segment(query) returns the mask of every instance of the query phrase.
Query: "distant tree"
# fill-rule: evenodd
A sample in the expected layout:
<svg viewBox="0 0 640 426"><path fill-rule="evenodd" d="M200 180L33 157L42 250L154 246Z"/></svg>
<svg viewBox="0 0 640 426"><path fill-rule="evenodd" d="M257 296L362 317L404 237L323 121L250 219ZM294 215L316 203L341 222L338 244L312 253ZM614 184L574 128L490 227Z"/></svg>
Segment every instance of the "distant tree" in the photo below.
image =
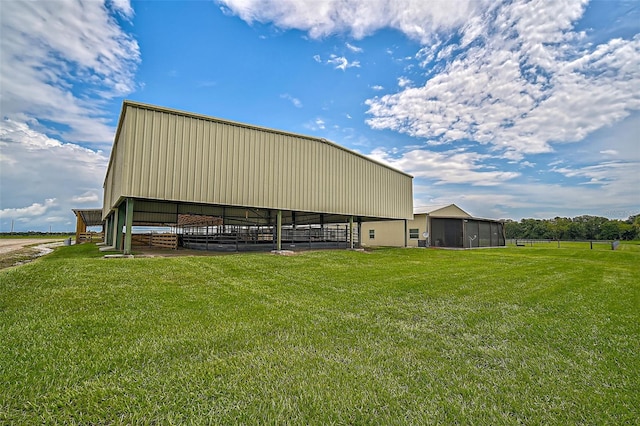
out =
<svg viewBox="0 0 640 426"><path fill-rule="evenodd" d="M572 240L576 240L585 239L586 232L585 227L583 223L574 219L568 224L568 239Z"/></svg>
<svg viewBox="0 0 640 426"><path fill-rule="evenodd" d="M583 228L583 239L591 240L599 238L600 229L602 224L608 221L606 218L587 215L577 216L579 217L574 218L574 222L581 223Z"/></svg>
<svg viewBox="0 0 640 426"><path fill-rule="evenodd" d="M535 219L529 218L523 219L519 222L511 220L504 220L505 236L509 239L548 239L571 240L607 240L622 239L627 240L640 239L640 214L631 216L625 221L615 219L611 220L603 217L586 215L579 216L572 218L555 217L554 219Z"/></svg>
<svg viewBox="0 0 640 426"><path fill-rule="evenodd" d="M598 239L607 240L617 240L621 238L621 226L623 222L616 220L611 220L601 224L599 228Z"/></svg>
<svg viewBox="0 0 640 426"><path fill-rule="evenodd" d="M625 240L633 240L637 238L640 238L640 236L633 225L626 222L620 222L619 226L620 230L620 239Z"/></svg>
<svg viewBox="0 0 640 426"><path fill-rule="evenodd" d="M569 236L569 228L571 223L571 219L567 218L557 217L549 221L548 220L550 231L553 235L553 239L560 240L567 239Z"/></svg>
<svg viewBox="0 0 640 426"><path fill-rule="evenodd" d="M504 226L505 238L510 239L521 238L522 232L521 224L517 222L510 219L504 221Z"/></svg>
<svg viewBox="0 0 640 426"><path fill-rule="evenodd" d="M640 239L640 214L637 214L637 215L629 217L629 218L627 222L632 224L635 234L633 238L634 239Z"/></svg>

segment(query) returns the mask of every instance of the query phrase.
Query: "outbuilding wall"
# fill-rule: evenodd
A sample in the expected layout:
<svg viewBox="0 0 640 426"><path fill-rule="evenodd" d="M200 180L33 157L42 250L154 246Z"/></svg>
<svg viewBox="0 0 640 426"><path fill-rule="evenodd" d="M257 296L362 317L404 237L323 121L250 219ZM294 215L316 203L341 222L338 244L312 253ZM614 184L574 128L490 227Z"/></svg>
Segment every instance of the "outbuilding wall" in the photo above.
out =
<svg viewBox="0 0 640 426"><path fill-rule="evenodd" d="M429 208L423 208L427 213L417 208L413 220L375 221L362 223L362 244L366 246L423 247L468 248L493 247L500 247L505 246L504 227L501 221L487 219L475 218L454 204Z"/></svg>
<svg viewBox="0 0 640 426"><path fill-rule="evenodd" d="M427 230L427 224L426 215L415 215L414 219L410 220L401 220L366 222L362 223L361 228L361 239L362 245L373 247L377 246L400 247L417 247L421 244L418 242L425 239L424 234ZM417 232L410 232L417 229ZM419 236L416 239L415 235Z"/></svg>

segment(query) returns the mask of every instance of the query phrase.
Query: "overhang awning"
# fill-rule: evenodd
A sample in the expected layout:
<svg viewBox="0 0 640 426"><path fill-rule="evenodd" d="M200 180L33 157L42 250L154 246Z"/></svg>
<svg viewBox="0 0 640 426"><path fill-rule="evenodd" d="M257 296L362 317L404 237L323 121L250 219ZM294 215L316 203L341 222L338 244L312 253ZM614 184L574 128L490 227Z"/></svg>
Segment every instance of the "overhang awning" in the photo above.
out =
<svg viewBox="0 0 640 426"><path fill-rule="evenodd" d="M102 209L73 209L73 211L78 218L79 216L87 227L94 226L99 226L103 225L102 216Z"/></svg>

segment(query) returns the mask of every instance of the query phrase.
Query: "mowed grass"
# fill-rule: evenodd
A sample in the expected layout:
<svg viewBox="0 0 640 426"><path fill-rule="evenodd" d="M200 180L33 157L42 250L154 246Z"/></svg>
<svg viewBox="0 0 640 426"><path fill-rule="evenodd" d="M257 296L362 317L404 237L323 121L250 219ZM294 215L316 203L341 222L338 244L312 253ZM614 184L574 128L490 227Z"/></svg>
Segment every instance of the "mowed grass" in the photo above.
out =
<svg viewBox="0 0 640 426"><path fill-rule="evenodd" d="M182 424L241 424L638 424L640 399L640 251L599 251L537 247L456 251L413 249L384 249L371 252L321 251L283 257L263 253L205 257L103 259L94 245L64 247L30 264L0 272L0 423L128 424L137 423Z"/></svg>

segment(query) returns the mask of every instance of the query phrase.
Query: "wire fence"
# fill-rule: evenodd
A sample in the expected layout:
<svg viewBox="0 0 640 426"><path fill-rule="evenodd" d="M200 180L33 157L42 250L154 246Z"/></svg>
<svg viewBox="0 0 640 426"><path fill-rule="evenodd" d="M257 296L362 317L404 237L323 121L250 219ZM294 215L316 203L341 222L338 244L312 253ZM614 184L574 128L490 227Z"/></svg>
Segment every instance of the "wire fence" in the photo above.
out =
<svg viewBox="0 0 640 426"><path fill-rule="evenodd" d="M620 241L616 240L562 240L540 239L522 239L507 239L507 246L526 247L546 247L569 248L578 248L594 250L615 250L620 246Z"/></svg>

